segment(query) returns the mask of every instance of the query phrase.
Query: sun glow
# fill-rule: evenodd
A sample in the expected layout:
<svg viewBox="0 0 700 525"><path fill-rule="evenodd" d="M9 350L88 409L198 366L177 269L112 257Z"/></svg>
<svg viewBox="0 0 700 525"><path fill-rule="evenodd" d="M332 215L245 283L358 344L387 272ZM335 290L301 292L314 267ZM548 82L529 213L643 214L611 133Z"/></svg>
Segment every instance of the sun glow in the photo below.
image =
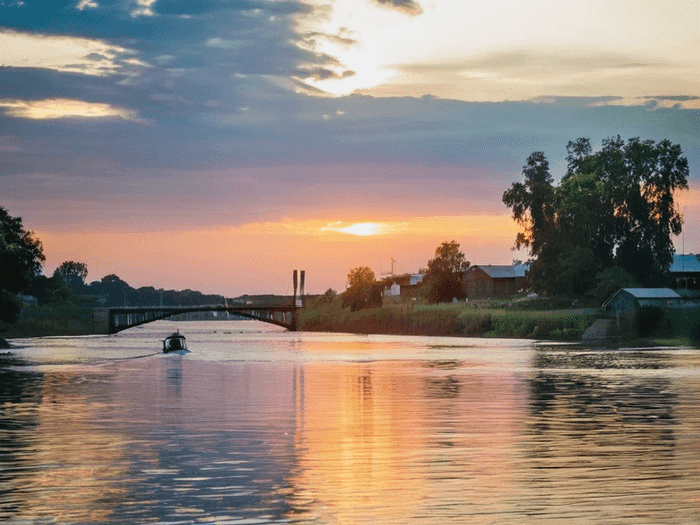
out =
<svg viewBox="0 0 700 525"><path fill-rule="evenodd" d="M352 225L338 230L342 232L355 235L362 236L376 235L378 231L380 225L375 223L356 223Z"/></svg>

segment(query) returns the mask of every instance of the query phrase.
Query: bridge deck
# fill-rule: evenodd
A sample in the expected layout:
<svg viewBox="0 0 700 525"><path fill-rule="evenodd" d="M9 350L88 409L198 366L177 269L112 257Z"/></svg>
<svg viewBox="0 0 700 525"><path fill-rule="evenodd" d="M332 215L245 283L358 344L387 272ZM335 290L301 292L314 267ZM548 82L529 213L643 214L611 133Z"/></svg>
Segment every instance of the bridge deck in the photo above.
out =
<svg viewBox="0 0 700 525"><path fill-rule="evenodd" d="M286 304L275 305L269 304L250 304L195 306L186 306L130 307L121 307L101 309L96 309L93 315L95 328L98 333L107 333L111 334L147 323L185 313L196 312L226 312L272 324L286 328L291 331L296 331L298 322L298 310L302 308L301 301L297 300Z"/></svg>

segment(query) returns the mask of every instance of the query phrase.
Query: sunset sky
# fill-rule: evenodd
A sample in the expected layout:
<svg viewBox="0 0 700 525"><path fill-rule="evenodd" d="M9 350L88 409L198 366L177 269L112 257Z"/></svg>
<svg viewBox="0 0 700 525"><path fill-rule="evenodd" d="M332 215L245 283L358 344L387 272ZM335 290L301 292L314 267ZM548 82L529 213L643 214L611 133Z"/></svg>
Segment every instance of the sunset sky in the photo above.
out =
<svg viewBox="0 0 700 525"><path fill-rule="evenodd" d="M544 151L556 180L564 174L567 141L588 136L596 150L605 137L668 139L680 145L691 166L690 190L678 196L686 220L686 234L676 240L677 251L700 253L700 5L699 1L584 0L574 3L549 0L494 0L480 3L461 0L0 0L0 204L44 242L47 275L65 260L86 262L91 282L113 272L133 286L198 290L235 296L245 293L290 293L292 269L306 269L308 293L344 289L348 269L366 264L376 271L404 273L424 268L440 242L456 239L471 264L505 264L528 255L511 251L516 230L500 196L517 179L530 152Z"/></svg>

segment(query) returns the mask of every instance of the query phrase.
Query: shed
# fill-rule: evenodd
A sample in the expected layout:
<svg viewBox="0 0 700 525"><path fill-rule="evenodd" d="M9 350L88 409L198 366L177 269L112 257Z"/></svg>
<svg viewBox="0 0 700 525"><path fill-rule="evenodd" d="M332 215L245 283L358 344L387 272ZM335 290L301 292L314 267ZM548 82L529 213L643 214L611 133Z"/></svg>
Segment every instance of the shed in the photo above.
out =
<svg viewBox="0 0 700 525"><path fill-rule="evenodd" d="M472 266L465 272L464 279L465 286L468 298L501 297L508 297L524 291L525 287L525 274L529 267L528 265L516 264L518 265L476 265Z"/></svg>
<svg viewBox="0 0 700 525"><path fill-rule="evenodd" d="M682 305L682 299L680 295L673 290L666 288L627 288L619 290L603 303L602 307L606 311L616 314L620 312L633 310L645 306L655 306L663 308L680 308Z"/></svg>

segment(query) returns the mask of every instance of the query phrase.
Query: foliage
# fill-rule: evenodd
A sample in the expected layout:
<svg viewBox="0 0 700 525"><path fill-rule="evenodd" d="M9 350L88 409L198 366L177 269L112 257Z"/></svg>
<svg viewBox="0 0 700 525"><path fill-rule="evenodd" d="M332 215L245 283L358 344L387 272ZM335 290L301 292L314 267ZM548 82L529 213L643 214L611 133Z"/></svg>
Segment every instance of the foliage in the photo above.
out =
<svg viewBox="0 0 700 525"><path fill-rule="evenodd" d="M597 311L580 309L549 312L517 312L509 310L474 309L463 304L444 303L437 305L415 306L409 303L353 311L343 310L330 306L302 310L300 319L302 330L328 331L356 333L435 335L464 335L488 337L510 337L571 340L579 339L587 327L591 325L598 315Z"/></svg>
<svg viewBox="0 0 700 525"><path fill-rule="evenodd" d="M26 231L23 227L21 217L11 217L4 208L0 206L0 291L6 291L12 293L19 293L25 291L34 277L38 275L45 260L41 241L35 238L33 232Z"/></svg>
<svg viewBox="0 0 700 525"><path fill-rule="evenodd" d="M381 289L379 289L379 296L377 300L377 289L374 272L367 266L350 269L347 278L348 287L343 294L343 308L350 307L352 312L372 306L378 300L381 306Z"/></svg>
<svg viewBox="0 0 700 525"><path fill-rule="evenodd" d="M454 241L444 242L435 250L435 257L428 262L428 267L425 273L425 283L427 287L426 297L429 303L447 302L455 298L462 299L466 297L466 292L462 278L462 272L466 271L470 265L465 256L459 249L460 244Z"/></svg>
<svg viewBox="0 0 700 525"><path fill-rule="evenodd" d="M55 270L53 276L62 278L72 289L79 290L84 287L88 273L88 268L86 264L81 262L65 261Z"/></svg>
<svg viewBox="0 0 700 525"><path fill-rule="evenodd" d="M330 288L328 288L324 294L320 297L320 300L322 304L330 304L334 301L337 296L337 292L334 290Z"/></svg>
<svg viewBox="0 0 700 525"><path fill-rule="evenodd" d="M596 303L600 305L613 295L614 293L622 288L633 288L638 286L633 277L623 269L617 266L607 268L596 275L597 286L593 289L592 294Z"/></svg>
<svg viewBox="0 0 700 525"><path fill-rule="evenodd" d="M52 304L54 305L69 302L75 294L68 286L66 282L60 277L56 275L49 278L39 274L33 281L29 289L29 293L37 298L39 305L44 306Z"/></svg>
<svg viewBox="0 0 700 525"><path fill-rule="evenodd" d="M522 229L515 239L515 246L528 248L532 260L528 278L533 289L549 295L562 294L581 295L594 288L597 274L608 268L619 266L644 286L660 285L672 261L674 250L671 236L681 233L682 221L674 199L675 192L688 188L688 163L679 146L665 140L658 142L633 138L626 142L617 137L604 140L601 151L594 153L587 138L568 143L568 169L559 186L554 186L547 161L542 152L532 153L523 169L524 183L516 182L503 195L503 203L512 210L513 217Z"/></svg>
<svg viewBox="0 0 700 525"><path fill-rule="evenodd" d="M633 321L635 332L639 337L649 337L660 332L662 328L664 319L664 311L661 307L651 306L643 306L635 311Z"/></svg>
<svg viewBox="0 0 700 525"><path fill-rule="evenodd" d="M19 319L23 304L21 300L16 295L0 290L0 321L10 324L15 322Z"/></svg>

